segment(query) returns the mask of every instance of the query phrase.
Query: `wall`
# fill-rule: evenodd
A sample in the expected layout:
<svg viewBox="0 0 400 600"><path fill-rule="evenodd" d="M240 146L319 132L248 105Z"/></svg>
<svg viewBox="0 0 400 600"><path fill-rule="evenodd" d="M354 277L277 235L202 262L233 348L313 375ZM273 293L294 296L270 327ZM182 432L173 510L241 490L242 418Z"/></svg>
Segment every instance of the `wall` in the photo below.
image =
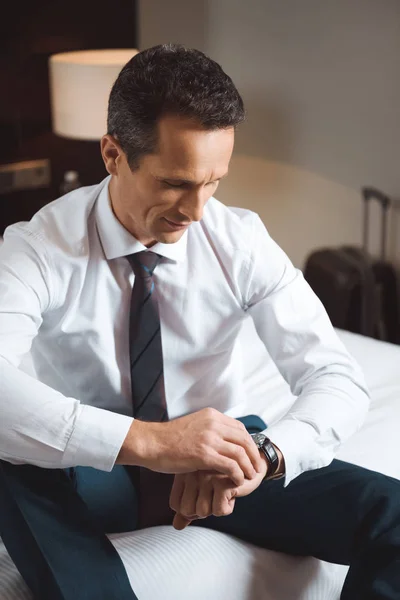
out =
<svg viewBox="0 0 400 600"><path fill-rule="evenodd" d="M139 48L142 49L162 43L179 43L206 51L206 44L208 24L208 15L209 9L207 0L138 0L138 34Z"/></svg>
<svg viewBox="0 0 400 600"><path fill-rule="evenodd" d="M361 239L361 214L360 185L374 185L395 196L400 196L400 123L399 119L400 93L399 63L400 59L400 3L396 0L303 0L299 2L295 0L184 0L165 3L159 0L142 0L139 4L139 41L141 49L165 41L178 41L201 49L217 60L232 77L244 98L248 114L247 122L239 129L230 176L219 190L218 198L226 203L248 207L258 212L275 238L287 252L297 266L302 266L308 252L322 244L359 243ZM400 258L400 243L396 234L398 217L393 216L389 246L391 256ZM372 250L377 248L376 236L372 236Z"/></svg>
<svg viewBox="0 0 400 600"><path fill-rule="evenodd" d="M98 142L64 139L52 133L50 104L48 59L51 54L67 51L100 48L122 48L136 47L136 0L113 0L113 11L105 0L69 0L67 4L61 0L36 0L23 7L17 2L7 4L7 18L0 19L0 79L2 92L0 96L0 163L4 164L36 159L50 159L51 181L48 187L0 193L0 236L8 225L16 221L27 220L45 204L58 196L64 172L70 169L78 170L83 186L96 183L107 175L101 156Z"/></svg>

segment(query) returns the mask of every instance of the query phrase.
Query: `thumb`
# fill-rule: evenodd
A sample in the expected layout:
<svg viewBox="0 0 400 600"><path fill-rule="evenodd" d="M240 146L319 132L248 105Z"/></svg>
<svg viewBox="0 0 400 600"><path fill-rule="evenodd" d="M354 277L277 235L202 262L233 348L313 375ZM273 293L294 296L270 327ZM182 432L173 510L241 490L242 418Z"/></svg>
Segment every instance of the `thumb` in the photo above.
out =
<svg viewBox="0 0 400 600"><path fill-rule="evenodd" d="M179 513L176 513L173 520L173 527L178 530L182 530L191 524L192 520L189 519L185 517Z"/></svg>

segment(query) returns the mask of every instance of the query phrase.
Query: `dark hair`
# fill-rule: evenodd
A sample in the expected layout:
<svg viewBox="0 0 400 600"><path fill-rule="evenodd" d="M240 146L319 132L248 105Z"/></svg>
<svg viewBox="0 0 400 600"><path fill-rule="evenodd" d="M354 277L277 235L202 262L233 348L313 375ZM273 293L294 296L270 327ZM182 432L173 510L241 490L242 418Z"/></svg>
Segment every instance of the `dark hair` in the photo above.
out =
<svg viewBox="0 0 400 600"><path fill-rule="evenodd" d="M192 118L209 130L235 127L244 120L245 114L242 99L231 79L223 70L220 65L198 50L190 49L178 44L165 44L152 47L136 54L122 69L112 88L109 99L107 128L109 133L117 139L126 155L131 168L137 167L140 159L143 155L153 152L157 144L157 122L164 115L176 115Z"/></svg>

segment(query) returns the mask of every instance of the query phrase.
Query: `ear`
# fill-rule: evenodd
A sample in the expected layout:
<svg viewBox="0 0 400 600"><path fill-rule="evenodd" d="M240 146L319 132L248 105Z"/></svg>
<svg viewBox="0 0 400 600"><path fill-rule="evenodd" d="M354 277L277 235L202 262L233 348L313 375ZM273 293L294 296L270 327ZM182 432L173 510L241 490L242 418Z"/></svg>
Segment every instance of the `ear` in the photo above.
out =
<svg viewBox="0 0 400 600"><path fill-rule="evenodd" d="M101 153L107 172L112 175L118 175L119 167L120 169L121 160L125 156L120 146L115 138L111 135L108 134L103 136L100 143L101 149Z"/></svg>

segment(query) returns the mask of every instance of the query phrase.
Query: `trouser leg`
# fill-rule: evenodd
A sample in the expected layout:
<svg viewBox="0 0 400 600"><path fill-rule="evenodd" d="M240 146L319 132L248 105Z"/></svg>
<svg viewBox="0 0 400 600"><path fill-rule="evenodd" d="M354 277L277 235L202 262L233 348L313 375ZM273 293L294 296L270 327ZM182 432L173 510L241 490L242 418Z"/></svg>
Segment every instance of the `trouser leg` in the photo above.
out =
<svg viewBox="0 0 400 600"><path fill-rule="evenodd" d="M237 499L233 513L225 517L210 517L192 523L198 526L208 527L228 533L265 548L296 555L311 555L329 562L350 565L341 596L341 600L398 600L400 596L400 482L393 478L335 459L328 467L303 473L284 488L282 480L266 481L249 496Z"/></svg>
<svg viewBox="0 0 400 600"><path fill-rule="evenodd" d="M174 513L169 507L169 495L174 477L142 469L118 465L109 473L86 467L79 467L62 470L41 468L29 465L14 465L0 460L0 535L11 557L28 585L38 600L74 600L86 599L126 600L136 598L131 588L121 560L104 533L123 532L156 525L172 523ZM261 431L265 426L263 421L254 414L241 419L251 431Z"/></svg>
<svg viewBox="0 0 400 600"><path fill-rule="evenodd" d="M37 600L137 600L120 557L100 526L76 490L76 486L65 470L53 469L44 469L30 465L14 465L0 460L0 535L13 561Z"/></svg>

